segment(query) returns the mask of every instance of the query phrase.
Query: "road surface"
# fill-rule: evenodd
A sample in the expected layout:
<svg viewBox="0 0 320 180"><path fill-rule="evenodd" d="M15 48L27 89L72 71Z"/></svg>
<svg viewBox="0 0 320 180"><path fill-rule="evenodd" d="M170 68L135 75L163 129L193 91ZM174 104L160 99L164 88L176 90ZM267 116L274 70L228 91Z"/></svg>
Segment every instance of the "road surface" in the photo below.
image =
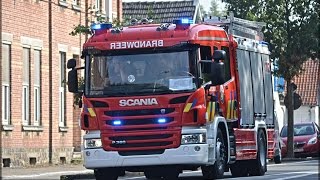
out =
<svg viewBox="0 0 320 180"><path fill-rule="evenodd" d="M265 176L245 177L237 178L233 178L229 172L225 174L224 178L230 180L234 179L253 180L270 180L268 179L277 180L316 180L320 179L319 172L319 159L313 159L311 160L299 161L283 162L282 164L278 164L268 163L268 172L266 172ZM74 169L73 171L63 170L59 171L49 172L34 173L27 175L13 175L16 173L13 171L9 174L3 176L2 179L42 179L59 180L61 175L72 175L68 179L94 180L91 170L83 170L85 169L78 170ZM203 180L202 176L201 171L186 171L179 176L179 180ZM120 177L119 180L146 180L142 173L138 174L127 173L126 177ZM87 176L79 175L81 173L87 173Z"/></svg>

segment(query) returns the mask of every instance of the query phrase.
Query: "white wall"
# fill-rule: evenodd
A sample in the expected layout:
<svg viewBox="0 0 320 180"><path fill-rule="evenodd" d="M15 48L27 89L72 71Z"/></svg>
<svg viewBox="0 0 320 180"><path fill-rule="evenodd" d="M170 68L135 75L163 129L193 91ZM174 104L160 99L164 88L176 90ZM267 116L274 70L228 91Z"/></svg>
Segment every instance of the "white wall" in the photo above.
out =
<svg viewBox="0 0 320 180"><path fill-rule="evenodd" d="M312 106L314 107L306 106L301 106L299 109L295 110L294 111L294 123L312 122L317 122L315 123L319 124L319 106ZM287 124L287 110L285 113L285 124Z"/></svg>

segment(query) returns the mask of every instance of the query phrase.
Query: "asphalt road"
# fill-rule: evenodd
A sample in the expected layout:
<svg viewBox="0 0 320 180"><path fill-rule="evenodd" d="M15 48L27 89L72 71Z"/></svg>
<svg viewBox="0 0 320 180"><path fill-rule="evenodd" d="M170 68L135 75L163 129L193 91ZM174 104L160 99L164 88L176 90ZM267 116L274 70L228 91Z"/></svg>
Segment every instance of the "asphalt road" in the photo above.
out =
<svg viewBox="0 0 320 180"><path fill-rule="evenodd" d="M263 176L261 176L234 178L231 176L230 172L226 173L225 174L224 178L229 180L234 179L263 180L271 180L269 179L276 180L316 180L320 179L319 170L319 163L320 163L319 159L311 159L313 160L296 161L284 162L281 164L273 164L272 162L268 164L268 172ZM65 171L45 172L38 174L28 175L30 176L22 175L18 176L10 174L12 175L5 176L1 178L6 179L42 179L59 180L61 175L66 175L71 174L68 176L68 180L72 179L74 180L78 179L85 180L94 180L91 170L78 170L74 169L74 171ZM203 180L202 176L201 171L186 171L179 176L179 180ZM146 180L142 173L138 174L127 173L126 177L120 177L119 180ZM79 173L86 173L86 176L82 175L79 175Z"/></svg>
<svg viewBox="0 0 320 180"><path fill-rule="evenodd" d="M227 179L235 179L262 180L299 180L317 180L320 178L319 171L319 160L308 160L310 161L289 162L285 162L281 164L276 164L270 163L268 166L268 172L263 176L248 177L234 178L232 177L230 172L226 173L225 174L224 178ZM180 180L203 180L202 176L201 171L199 171L189 172L187 171L182 174L180 174L179 179ZM146 180L146 178L142 177L124 177L118 179L127 180Z"/></svg>

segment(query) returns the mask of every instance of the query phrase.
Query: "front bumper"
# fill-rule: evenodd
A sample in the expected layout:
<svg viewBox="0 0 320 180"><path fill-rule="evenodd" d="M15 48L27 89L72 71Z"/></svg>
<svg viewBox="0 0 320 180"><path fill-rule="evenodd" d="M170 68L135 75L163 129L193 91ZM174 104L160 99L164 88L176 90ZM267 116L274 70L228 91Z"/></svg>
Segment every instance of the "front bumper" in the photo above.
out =
<svg viewBox="0 0 320 180"><path fill-rule="evenodd" d="M143 166L170 165L199 165L208 163L208 144L190 144L188 145L181 145L180 147L173 149L166 149L163 154L147 155L141 155L123 156L119 155L119 153L115 151L106 151L101 148L97 149L86 149L83 151L84 155L84 166L89 169L99 168L106 167L120 167Z"/></svg>
<svg viewBox="0 0 320 180"><path fill-rule="evenodd" d="M320 143L318 142L315 144L307 144L300 148L296 148L294 149L294 153L295 157L300 157L315 156L319 156L320 154ZM287 154L287 149L288 148L284 147L282 149L282 155L284 158Z"/></svg>

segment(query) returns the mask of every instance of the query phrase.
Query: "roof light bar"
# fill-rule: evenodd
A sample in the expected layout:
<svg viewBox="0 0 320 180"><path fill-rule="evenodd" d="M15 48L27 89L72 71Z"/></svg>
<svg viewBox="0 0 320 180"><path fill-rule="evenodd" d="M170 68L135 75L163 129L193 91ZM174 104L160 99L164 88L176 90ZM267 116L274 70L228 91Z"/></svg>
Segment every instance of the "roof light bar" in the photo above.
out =
<svg viewBox="0 0 320 180"><path fill-rule="evenodd" d="M186 18L180 18L182 19L173 20L173 24L180 25L189 25L194 23L192 19Z"/></svg>
<svg viewBox="0 0 320 180"><path fill-rule="evenodd" d="M108 29L112 28L112 24L108 23L102 23L100 24L92 24L91 27L92 30L101 30Z"/></svg>
<svg viewBox="0 0 320 180"><path fill-rule="evenodd" d="M103 23L99 24L92 24L90 28L91 28L92 32L97 35L98 35L105 32L110 29L112 28L112 24L108 23Z"/></svg>

